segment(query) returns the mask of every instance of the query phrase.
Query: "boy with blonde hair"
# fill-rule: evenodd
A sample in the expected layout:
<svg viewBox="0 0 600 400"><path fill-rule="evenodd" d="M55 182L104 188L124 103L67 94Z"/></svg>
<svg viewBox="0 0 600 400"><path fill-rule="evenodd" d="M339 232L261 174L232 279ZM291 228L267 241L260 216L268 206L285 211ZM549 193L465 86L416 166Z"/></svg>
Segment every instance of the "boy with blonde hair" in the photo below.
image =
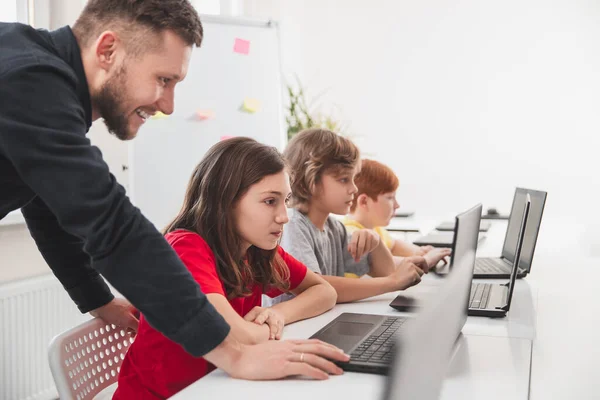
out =
<svg viewBox="0 0 600 400"><path fill-rule="evenodd" d="M399 268L395 267L392 255L378 235L371 229L359 229L349 235L341 221L334 218L329 214L347 215L357 192L353 179L360 168L360 154L358 148L349 140L325 129L308 129L299 133L290 141L284 153L291 171L291 187L292 191L290 220L283 232L281 244L286 251L313 271L318 273L336 289L339 303L354 301L388 292L402 290L419 283L427 263L423 257L418 256L404 258ZM359 275L368 274L374 279L354 279L343 276L348 272Z"/></svg>

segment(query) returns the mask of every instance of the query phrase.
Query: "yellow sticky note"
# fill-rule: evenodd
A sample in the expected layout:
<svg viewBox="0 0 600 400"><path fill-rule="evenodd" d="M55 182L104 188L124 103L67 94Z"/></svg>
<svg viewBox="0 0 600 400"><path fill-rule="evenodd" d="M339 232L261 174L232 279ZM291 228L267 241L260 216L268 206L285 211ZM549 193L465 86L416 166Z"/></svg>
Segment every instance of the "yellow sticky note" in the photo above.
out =
<svg viewBox="0 0 600 400"><path fill-rule="evenodd" d="M159 111L158 111L150 118L153 119L163 119L168 117L169 116L165 114Z"/></svg>
<svg viewBox="0 0 600 400"><path fill-rule="evenodd" d="M242 105L242 110L249 113L255 113L259 111L261 106L261 105L259 100L254 98L245 98Z"/></svg>
<svg viewBox="0 0 600 400"><path fill-rule="evenodd" d="M215 114L213 110L197 110L194 116L195 118L196 119L202 121L215 118Z"/></svg>

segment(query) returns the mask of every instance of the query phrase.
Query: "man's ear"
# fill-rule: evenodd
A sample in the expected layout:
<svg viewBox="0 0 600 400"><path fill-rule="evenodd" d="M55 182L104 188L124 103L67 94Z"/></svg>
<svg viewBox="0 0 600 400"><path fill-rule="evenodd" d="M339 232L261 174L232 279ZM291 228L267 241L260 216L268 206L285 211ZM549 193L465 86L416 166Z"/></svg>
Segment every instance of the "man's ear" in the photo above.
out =
<svg viewBox="0 0 600 400"><path fill-rule="evenodd" d="M95 44L95 56L99 66L106 71L108 71L117 63L117 48L123 45L115 31L105 31L100 34Z"/></svg>

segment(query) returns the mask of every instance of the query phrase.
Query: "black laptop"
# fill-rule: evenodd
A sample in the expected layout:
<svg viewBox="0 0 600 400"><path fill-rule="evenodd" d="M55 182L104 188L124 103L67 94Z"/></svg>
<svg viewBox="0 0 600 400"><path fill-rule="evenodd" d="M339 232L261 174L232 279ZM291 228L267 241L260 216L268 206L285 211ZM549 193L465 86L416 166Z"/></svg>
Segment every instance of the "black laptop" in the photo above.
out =
<svg viewBox="0 0 600 400"><path fill-rule="evenodd" d="M478 242L478 228L480 223L482 210L482 205L479 204L460 214L455 217L455 232L453 235L452 252L449 264L440 268L436 268L434 272L445 275L451 272L454 264L461 261L467 254L476 253ZM418 299L411 295L407 294L399 294L390 304L390 306L400 311L414 311L420 306L423 299ZM470 277L473 277L472 265Z"/></svg>
<svg viewBox="0 0 600 400"><path fill-rule="evenodd" d="M530 195L526 193L525 208L522 214L521 222L516 247L515 256L509 282L504 284L492 283L473 283L470 295L469 315L477 316L498 317L504 317L510 309L516 278L518 271L521 257L525 234L528 224L528 219L530 214L531 202Z"/></svg>
<svg viewBox="0 0 600 400"><path fill-rule="evenodd" d="M516 188L501 256L499 257L477 257L474 272L474 278L497 279L509 279L515 257L521 219L527 194L531 199L531 208L524 239L523 245L517 278L524 278L531 270L532 262L547 196L547 192L521 188Z"/></svg>
<svg viewBox="0 0 600 400"><path fill-rule="evenodd" d="M444 222L435 227L435 230L442 232L454 232L455 228L455 222L453 221L447 221L449 222ZM480 223L479 231L482 232L488 232L491 226L491 222L489 221L483 221L483 219Z"/></svg>
<svg viewBox="0 0 600 400"><path fill-rule="evenodd" d="M461 332L467 317L465 304L468 300L468 288L470 284L475 254L471 254L463 258L462 263L456 264L452 274L445 280L443 285L437 293L415 318L409 320L398 335L391 366L386 383L383 400L407 399L430 400L438 400L450 361L461 345Z"/></svg>
<svg viewBox="0 0 600 400"><path fill-rule="evenodd" d="M451 248L453 244L454 240L454 232L432 232L413 241L413 244L420 246L430 246L442 248ZM486 238L486 234L480 233L478 235L477 241L480 242Z"/></svg>
<svg viewBox="0 0 600 400"><path fill-rule="evenodd" d="M431 368L439 367L449 351L459 334L467 318L466 306L475 255L473 251L454 266L451 274L428 304L424 304L422 312L413 317L399 317L367 314L343 313L317 332L312 337L334 345L351 355L350 361L345 363L337 363L346 371L387 374L393 362L395 366L392 372L406 371L407 366L401 369L402 361L414 364L415 359L421 357L423 361L428 360L432 362ZM426 343L430 353L413 352L416 348L420 350L423 346L416 343L403 343L402 337L418 337L419 343ZM393 393L401 389L395 385L388 386L387 390ZM426 370L415 370L416 365L412 365L412 370L419 375L426 374ZM412 379L398 379L407 385ZM401 346L397 347L396 334L398 334ZM429 368L427 362L423 368Z"/></svg>
<svg viewBox="0 0 600 400"><path fill-rule="evenodd" d="M518 237L517 247L512 271L509 282L505 284L494 284L474 282L471 286L468 311L468 315L475 316L498 317L504 317L510 308L517 270L523 242L524 233L526 229L531 205L531 200L527 194ZM460 262L465 255L476 251L477 241L477 228L481 215L481 207L480 205L456 217L456 232L450 265L445 269L451 271L455 262ZM408 295L398 295L389 305L400 311L413 311L420 306L422 301Z"/></svg>

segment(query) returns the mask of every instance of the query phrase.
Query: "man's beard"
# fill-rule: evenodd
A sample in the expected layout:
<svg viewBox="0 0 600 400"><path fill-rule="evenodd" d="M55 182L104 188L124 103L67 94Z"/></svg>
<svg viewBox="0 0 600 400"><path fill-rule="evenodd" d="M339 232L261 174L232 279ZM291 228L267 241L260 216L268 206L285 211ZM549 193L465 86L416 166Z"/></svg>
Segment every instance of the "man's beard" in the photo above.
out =
<svg viewBox="0 0 600 400"><path fill-rule="evenodd" d="M126 85L126 71L124 65L116 74L105 82L98 93L92 97L92 102L97 108L109 132L117 137L121 140L129 140L135 138L135 133L130 133L128 123L129 121L126 114L123 95Z"/></svg>

